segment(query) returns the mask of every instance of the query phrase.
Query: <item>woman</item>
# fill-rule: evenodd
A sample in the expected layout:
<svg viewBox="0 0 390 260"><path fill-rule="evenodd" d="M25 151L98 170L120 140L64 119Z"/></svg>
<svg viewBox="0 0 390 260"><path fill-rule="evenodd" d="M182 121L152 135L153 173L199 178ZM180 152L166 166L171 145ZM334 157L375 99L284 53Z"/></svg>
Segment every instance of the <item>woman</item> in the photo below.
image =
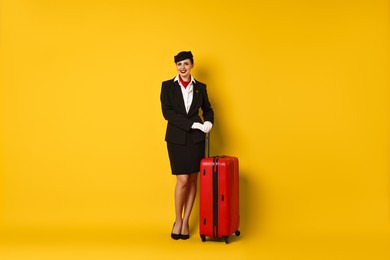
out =
<svg viewBox="0 0 390 260"><path fill-rule="evenodd" d="M191 71L194 66L193 56L190 51L184 51L177 54L174 58L178 74L174 79L168 80L163 82L160 96L163 116L168 121L165 138L167 145L168 152L172 174L176 176L176 184L174 193L175 207L175 214L176 218L171 233L171 238L176 239L189 239L189 219L196 195L197 185L197 179L200 166L200 160L204 157L205 145L205 134L211 130L214 122L214 113L207 95L206 85L194 79L191 74ZM202 110L202 115L204 123L199 115L200 107Z"/></svg>

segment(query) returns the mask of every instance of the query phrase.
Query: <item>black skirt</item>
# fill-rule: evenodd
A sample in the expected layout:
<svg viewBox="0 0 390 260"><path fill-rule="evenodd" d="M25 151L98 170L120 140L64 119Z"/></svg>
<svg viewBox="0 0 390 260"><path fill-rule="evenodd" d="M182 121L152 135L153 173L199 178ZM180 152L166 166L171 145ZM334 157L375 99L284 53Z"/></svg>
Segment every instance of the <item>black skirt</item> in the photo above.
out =
<svg viewBox="0 0 390 260"><path fill-rule="evenodd" d="M167 142L167 146L170 162L171 169L173 175L178 175L187 174L198 173L200 169L200 161L204 158L205 154L205 143L204 141L194 144L189 133L187 136L186 144L175 144Z"/></svg>

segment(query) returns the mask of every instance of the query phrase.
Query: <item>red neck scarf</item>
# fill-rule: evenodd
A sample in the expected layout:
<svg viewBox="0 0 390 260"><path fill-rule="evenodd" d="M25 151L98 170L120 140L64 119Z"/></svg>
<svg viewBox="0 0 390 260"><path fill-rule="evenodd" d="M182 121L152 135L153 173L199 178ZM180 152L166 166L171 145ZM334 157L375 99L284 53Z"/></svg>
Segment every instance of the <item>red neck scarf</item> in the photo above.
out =
<svg viewBox="0 0 390 260"><path fill-rule="evenodd" d="M191 81L191 80L187 82L184 81L181 77L180 75L179 78L181 84L182 84L185 89L189 84Z"/></svg>

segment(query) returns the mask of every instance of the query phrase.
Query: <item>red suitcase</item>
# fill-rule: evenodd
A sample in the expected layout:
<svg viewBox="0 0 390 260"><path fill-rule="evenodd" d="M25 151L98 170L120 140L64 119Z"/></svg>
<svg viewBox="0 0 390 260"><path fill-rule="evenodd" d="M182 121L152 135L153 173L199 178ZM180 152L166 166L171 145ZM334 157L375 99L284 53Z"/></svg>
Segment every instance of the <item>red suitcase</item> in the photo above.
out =
<svg viewBox="0 0 390 260"><path fill-rule="evenodd" d="M206 241L206 237L219 238L223 238L229 244L229 236L235 233L238 237L241 233L238 229L240 220L239 209L239 167L237 158L230 156L207 157L201 161L200 170L200 235L203 242Z"/></svg>

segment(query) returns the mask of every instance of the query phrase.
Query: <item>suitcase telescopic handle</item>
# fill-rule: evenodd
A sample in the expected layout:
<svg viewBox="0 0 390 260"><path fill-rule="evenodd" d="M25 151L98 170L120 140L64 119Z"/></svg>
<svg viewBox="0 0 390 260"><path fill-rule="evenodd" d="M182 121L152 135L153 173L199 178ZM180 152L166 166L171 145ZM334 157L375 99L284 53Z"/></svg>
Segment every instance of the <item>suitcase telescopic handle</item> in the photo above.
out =
<svg viewBox="0 0 390 260"><path fill-rule="evenodd" d="M205 147L205 158L209 158L210 156L210 135L211 131L207 133L206 132ZM216 157L223 158L227 156L225 155L222 155L218 156L213 156Z"/></svg>
<svg viewBox="0 0 390 260"><path fill-rule="evenodd" d="M210 157L210 133L211 131L207 133L206 136L205 152L205 156L206 158Z"/></svg>

